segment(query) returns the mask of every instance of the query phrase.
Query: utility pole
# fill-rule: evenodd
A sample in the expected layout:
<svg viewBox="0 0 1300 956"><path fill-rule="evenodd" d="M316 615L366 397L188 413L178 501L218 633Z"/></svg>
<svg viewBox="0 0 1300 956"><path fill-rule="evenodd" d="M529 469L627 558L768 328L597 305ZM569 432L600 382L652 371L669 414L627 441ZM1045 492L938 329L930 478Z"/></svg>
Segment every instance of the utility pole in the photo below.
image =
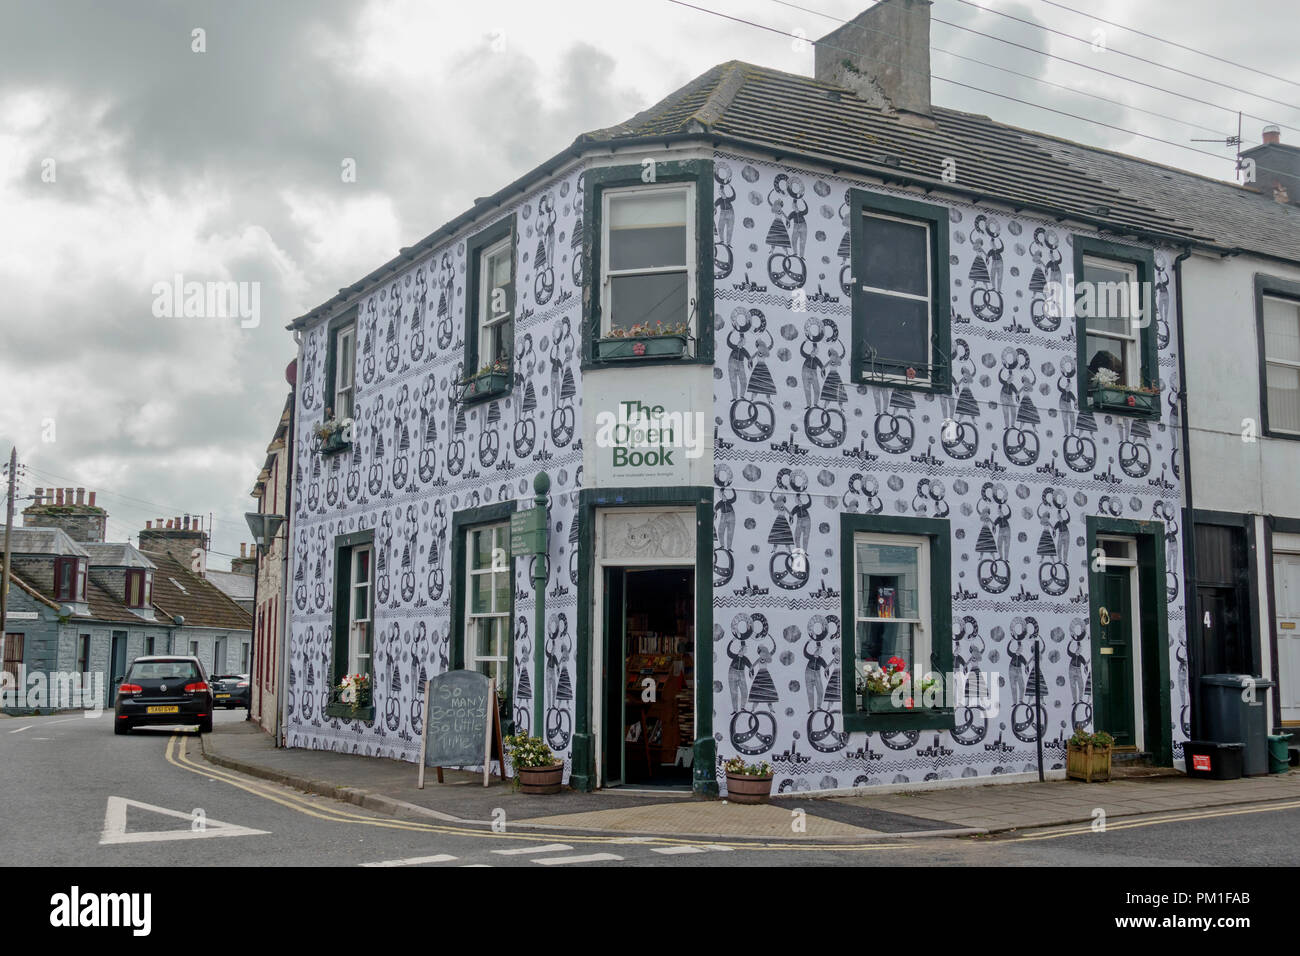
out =
<svg viewBox="0 0 1300 956"><path fill-rule="evenodd" d="M0 570L0 635L2 635L7 613L11 554L11 539L16 493L16 446L12 448L8 468L8 481L7 510L4 539L4 548L2 570Z"/></svg>

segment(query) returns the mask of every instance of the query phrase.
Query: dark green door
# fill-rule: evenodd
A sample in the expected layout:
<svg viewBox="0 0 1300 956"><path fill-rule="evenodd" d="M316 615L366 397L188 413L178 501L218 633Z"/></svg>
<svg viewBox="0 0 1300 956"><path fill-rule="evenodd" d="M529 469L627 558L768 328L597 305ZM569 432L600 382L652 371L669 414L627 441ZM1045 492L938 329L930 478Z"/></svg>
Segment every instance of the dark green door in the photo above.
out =
<svg viewBox="0 0 1300 956"><path fill-rule="evenodd" d="M608 786L622 783L624 778L624 674L626 666L626 656L624 640L625 614L625 568L608 568L604 574L604 646L602 683L604 704L602 765L603 785Z"/></svg>
<svg viewBox="0 0 1300 956"><path fill-rule="evenodd" d="M1117 746L1132 746L1136 744L1133 671L1133 634L1131 582L1129 568L1102 571L1099 576L1101 589L1097 618L1094 623L1098 654L1095 676L1095 729L1113 735Z"/></svg>
<svg viewBox="0 0 1300 956"><path fill-rule="evenodd" d="M110 681L107 691L109 698L106 704L111 707L116 695L117 686L125 676L127 668L127 632L116 631L112 632L110 663Z"/></svg>

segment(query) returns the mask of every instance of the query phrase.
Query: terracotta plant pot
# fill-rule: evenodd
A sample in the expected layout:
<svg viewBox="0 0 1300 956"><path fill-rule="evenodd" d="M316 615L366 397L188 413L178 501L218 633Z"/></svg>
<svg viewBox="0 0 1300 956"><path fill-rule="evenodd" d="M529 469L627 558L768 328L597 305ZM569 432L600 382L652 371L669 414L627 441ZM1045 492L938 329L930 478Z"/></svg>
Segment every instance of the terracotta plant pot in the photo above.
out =
<svg viewBox="0 0 1300 956"><path fill-rule="evenodd" d="M557 763L549 767L532 768L522 767L515 768L522 792L529 794L551 794L559 792L562 784L563 764Z"/></svg>
<svg viewBox="0 0 1300 956"><path fill-rule="evenodd" d="M744 775L735 775L728 773L726 777L727 781L727 799L731 802L741 804L761 804L769 802L773 777L771 773L764 776Z"/></svg>

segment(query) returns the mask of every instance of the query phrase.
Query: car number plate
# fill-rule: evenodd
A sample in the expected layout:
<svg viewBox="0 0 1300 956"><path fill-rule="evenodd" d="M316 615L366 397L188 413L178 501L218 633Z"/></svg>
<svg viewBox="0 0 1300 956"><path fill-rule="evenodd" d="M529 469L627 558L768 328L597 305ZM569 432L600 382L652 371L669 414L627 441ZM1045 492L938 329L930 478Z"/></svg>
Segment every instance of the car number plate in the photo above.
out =
<svg viewBox="0 0 1300 956"><path fill-rule="evenodd" d="M166 714L179 713L179 706L149 706L146 710L146 714Z"/></svg>
<svg viewBox="0 0 1300 956"><path fill-rule="evenodd" d="M232 695L228 693L217 693L215 696L217 699L228 698Z"/></svg>

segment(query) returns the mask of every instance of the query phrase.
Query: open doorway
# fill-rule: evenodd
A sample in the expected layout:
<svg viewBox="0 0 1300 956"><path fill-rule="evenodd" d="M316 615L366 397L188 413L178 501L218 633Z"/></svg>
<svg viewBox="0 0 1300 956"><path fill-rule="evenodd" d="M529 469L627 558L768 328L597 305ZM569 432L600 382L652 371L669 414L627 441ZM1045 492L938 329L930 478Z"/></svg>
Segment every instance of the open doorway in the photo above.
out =
<svg viewBox="0 0 1300 956"><path fill-rule="evenodd" d="M695 571L694 567L605 568L605 656L606 662L604 775L607 784L690 789L695 731Z"/></svg>

